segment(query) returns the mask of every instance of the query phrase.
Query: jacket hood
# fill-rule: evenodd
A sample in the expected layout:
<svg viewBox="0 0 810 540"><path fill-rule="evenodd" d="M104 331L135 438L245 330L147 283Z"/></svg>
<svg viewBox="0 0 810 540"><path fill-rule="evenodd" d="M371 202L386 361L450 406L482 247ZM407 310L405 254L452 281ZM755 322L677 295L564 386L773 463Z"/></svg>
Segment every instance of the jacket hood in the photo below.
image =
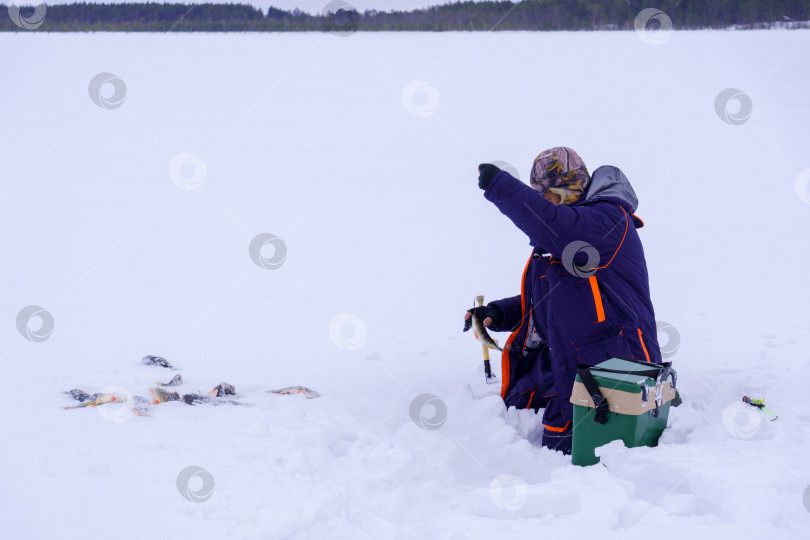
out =
<svg viewBox="0 0 810 540"><path fill-rule="evenodd" d="M637 228L643 227L643 222L633 214L636 210L638 205L638 199L628 179L620 169L614 166L607 165L597 168L592 174L590 183L584 199L578 204L586 204L601 201L606 201L618 204L630 213Z"/></svg>

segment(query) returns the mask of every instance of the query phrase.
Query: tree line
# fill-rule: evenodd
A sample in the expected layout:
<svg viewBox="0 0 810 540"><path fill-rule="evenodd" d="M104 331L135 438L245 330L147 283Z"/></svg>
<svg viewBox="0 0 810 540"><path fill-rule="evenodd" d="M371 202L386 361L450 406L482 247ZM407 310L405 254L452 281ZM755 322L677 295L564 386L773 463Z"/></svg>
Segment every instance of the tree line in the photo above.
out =
<svg viewBox="0 0 810 540"><path fill-rule="evenodd" d="M776 25L809 27L810 3L806 0L664 0L656 3L642 0L530 0L514 3L510 1L458 2L409 11L357 11L349 6L340 8L343 3L325 1L325 11L314 15L297 10L282 10L271 6L266 12L247 4L178 4L144 3L109 4L83 3L46 6L45 16L36 31L211 32L232 32L329 31L346 34L356 31L448 31L523 30L531 31L633 29L636 17L642 9L654 7L664 12L675 29L727 28L733 26L744 28L772 27ZM7 5L0 4L0 31L27 31L13 21ZM20 8L19 16L30 19L36 11L32 5ZM660 17L650 21L651 27L662 24Z"/></svg>

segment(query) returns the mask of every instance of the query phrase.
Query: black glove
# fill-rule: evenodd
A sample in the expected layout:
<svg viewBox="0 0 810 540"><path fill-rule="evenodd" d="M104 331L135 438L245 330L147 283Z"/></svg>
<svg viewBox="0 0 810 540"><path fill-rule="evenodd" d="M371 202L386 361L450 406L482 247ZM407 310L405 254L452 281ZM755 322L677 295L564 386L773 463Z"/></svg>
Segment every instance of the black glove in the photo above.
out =
<svg viewBox="0 0 810 540"><path fill-rule="evenodd" d="M504 315L502 309L495 305L491 304L487 306L481 306L470 309L468 311L471 315L475 315L482 323L488 317L492 319L491 324L487 328L493 331L500 331L500 326L503 321ZM463 331L468 331L472 324L472 316L465 320L464 328Z"/></svg>
<svg viewBox="0 0 810 540"><path fill-rule="evenodd" d="M496 173L502 170L496 166L492 164L480 164L478 169L479 173L478 184L481 189L486 189L487 186Z"/></svg>

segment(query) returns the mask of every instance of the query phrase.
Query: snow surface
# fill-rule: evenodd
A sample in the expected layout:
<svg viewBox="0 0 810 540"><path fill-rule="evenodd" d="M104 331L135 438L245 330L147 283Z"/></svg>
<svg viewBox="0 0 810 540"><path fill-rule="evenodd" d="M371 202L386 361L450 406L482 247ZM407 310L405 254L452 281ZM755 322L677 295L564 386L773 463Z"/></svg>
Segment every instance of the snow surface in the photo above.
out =
<svg viewBox="0 0 810 540"><path fill-rule="evenodd" d="M809 136L810 31L675 32L659 46L630 33L547 33L194 35L22 33L0 35L3 59L0 201L0 370L2 381L0 476L1 538L241 538L452 539L597 535L601 538L810 538L808 439L810 208ZM525 180L534 155L557 144L575 147L592 170L605 163L622 167L636 189L657 319L677 329L669 344L684 398L657 448L602 447L603 465L582 468L538 445L540 425L532 412L508 410L483 382L480 344L461 331L462 315L479 293L489 300L516 294L529 247L526 238L484 198L476 185L477 164L497 159L513 164ZM162 404L141 418L116 405L66 411L63 390L78 387L93 393L111 386L137 396L175 372L139 364L146 353L168 357L186 380L180 391L207 391L224 381L234 384L245 407ZM724 123L715 111L715 97L726 88L740 88L753 101L752 117L741 126ZM122 78L127 91L122 106L105 110L92 101L87 85L101 71ZM287 247L287 257L277 269L261 269L249 256L249 244L261 232L279 236ZM42 342L23 339L15 321L25 306L40 306L53 316L53 334ZM318 399L264 393L288 385L306 385L324 394ZM743 394L766 399L779 420L740 405ZM416 412L426 429L411 418L412 402L424 393L438 397ZM281 256L269 245L260 254L271 261ZM36 316L23 331L40 332Z"/></svg>

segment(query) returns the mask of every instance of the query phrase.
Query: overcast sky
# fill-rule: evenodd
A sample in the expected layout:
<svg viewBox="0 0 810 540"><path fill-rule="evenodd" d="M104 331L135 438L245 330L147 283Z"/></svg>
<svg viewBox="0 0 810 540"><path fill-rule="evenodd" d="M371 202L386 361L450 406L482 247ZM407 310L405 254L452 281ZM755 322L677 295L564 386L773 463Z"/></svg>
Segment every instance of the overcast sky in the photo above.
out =
<svg viewBox="0 0 810 540"><path fill-rule="evenodd" d="M311 13L320 13L331 0L244 0L240 1L226 0L202 0L198 1L180 0L170 1L164 3L235 3L250 4L260 8L266 13L269 6L287 10L291 10L295 8ZM393 9L402 10L409 10L450 3L452 0L343 0L352 5L359 11L374 9L388 11ZM94 3L150 2L156 0L46 0L44 4L68 4L83 1ZM19 0L15 2L7 1L3 3L16 3L20 5L28 5L39 4L37 0L23 1Z"/></svg>

